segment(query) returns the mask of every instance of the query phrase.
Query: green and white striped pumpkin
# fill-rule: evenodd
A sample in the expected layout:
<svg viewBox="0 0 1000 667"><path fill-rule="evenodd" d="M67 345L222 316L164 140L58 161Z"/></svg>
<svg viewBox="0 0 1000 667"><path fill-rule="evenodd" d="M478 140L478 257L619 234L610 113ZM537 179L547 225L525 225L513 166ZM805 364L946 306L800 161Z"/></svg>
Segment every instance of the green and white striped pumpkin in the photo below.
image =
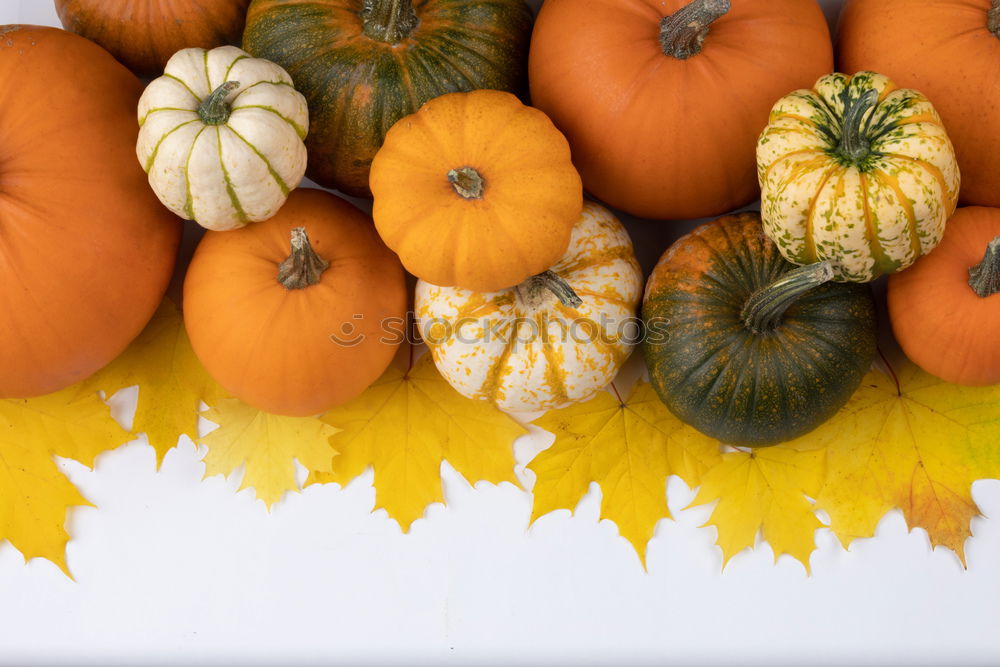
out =
<svg viewBox="0 0 1000 667"><path fill-rule="evenodd" d="M889 78L872 72L861 72L852 76L836 73L819 78L813 90L797 90L777 101L757 145L758 176L761 189L761 213L765 230L787 260L800 265L832 259L838 281L867 282L905 268L937 245L957 202L960 178L952 144L932 104L918 91L896 88Z"/></svg>
<svg viewBox="0 0 1000 667"><path fill-rule="evenodd" d="M136 155L148 175L150 185L163 204L178 215L213 230L230 230L272 217L303 178L307 160L304 139L308 130L308 113L305 98L293 88L291 78L279 65L253 57L236 47L226 46L208 50L196 48L183 49L169 59L163 76L150 83L139 100L138 114L140 129Z"/></svg>

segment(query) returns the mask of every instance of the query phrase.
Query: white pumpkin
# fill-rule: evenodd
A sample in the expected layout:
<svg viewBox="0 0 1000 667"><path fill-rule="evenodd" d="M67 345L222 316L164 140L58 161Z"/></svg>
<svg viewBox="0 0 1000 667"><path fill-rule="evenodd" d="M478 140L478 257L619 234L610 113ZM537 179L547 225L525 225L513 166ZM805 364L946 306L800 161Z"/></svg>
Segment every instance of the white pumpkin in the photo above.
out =
<svg viewBox="0 0 1000 667"><path fill-rule="evenodd" d="M161 202L176 214L214 230L230 230L272 217L304 176L307 158L304 140L308 130L308 113L305 98L293 88L290 76L279 65L254 57L235 47L225 46L213 49L189 48L177 52L168 62L163 76L151 82L139 100L138 113L140 128L136 154Z"/></svg>
<svg viewBox="0 0 1000 667"><path fill-rule="evenodd" d="M625 228L608 210L588 201L574 228L568 249L560 261L545 272L511 288L484 294L456 287L439 287L421 280L417 283L415 304L418 329L431 350L436 367L455 389L467 397L491 401L503 409L515 411L541 411L589 398L612 381L639 338L636 311L642 289L642 275Z"/></svg>

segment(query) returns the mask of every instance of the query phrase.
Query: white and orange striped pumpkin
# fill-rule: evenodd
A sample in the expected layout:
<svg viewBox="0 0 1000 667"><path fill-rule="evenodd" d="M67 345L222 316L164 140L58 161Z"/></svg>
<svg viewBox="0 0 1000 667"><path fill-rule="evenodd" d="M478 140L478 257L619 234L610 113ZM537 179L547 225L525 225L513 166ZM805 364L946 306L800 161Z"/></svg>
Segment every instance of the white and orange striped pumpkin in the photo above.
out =
<svg viewBox="0 0 1000 667"><path fill-rule="evenodd" d="M439 371L458 392L471 398L491 401L501 408L514 411L545 410L589 398L612 381L638 339L636 312L642 289L642 275L625 228L608 210L588 201L572 231L571 242L564 256L552 268L514 287L486 294L455 287L440 287L419 280L416 291L417 324Z"/></svg>
<svg viewBox="0 0 1000 667"><path fill-rule="evenodd" d="M936 111L926 97L914 90L897 88L888 77L871 72L861 72L851 76L837 73L822 77L812 90L798 90L777 101L757 145L757 164L761 193L761 213L765 231L788 261L802 265L832 259L837 281L865 282L906 268L937 245L957 202L960 178L953 147Z"/></svg>

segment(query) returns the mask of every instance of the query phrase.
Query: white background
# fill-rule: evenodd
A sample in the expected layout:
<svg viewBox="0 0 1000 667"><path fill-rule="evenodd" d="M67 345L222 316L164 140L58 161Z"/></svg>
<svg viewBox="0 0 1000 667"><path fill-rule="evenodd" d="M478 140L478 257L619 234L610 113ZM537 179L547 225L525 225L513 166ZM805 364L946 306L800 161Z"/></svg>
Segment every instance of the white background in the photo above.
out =
<svg viewBox="0 0 1000 667"><path fill-rule="evenodd" d="M374 498L370 472L342 489L330 484L290 495L270 513L234 480L200 479L205 471L197 449L186 438L155 473L153 451L140 440L100 457L94 471L69 461L62 468L99 509L83 508L71 513L68 558L75 583L46 560L27 564L10 544L0 545L0 662L193 662L488 663L648 663L868 664L876 661L908 664L1000 663L996 610L1000 595L1000 520L974 519L966 572L948 550L931 551L924 531L908 533L898 511L883 519L876 539L859 541L845 552L826 529L819 532L810 578L799 563L785 556L776 565L766 544L735 557L723 574L713 528L701 529L709 509L681 511L693 496L676 478L668 483L674 521L662 521L648 551L648 574L613 524L597 521L600 490L593 489L572 518L565 510L542 518L528 531L531 496L509 485L470 487L445 464L447 506L433 505L407 536L381 511L371 514ZM0 0L0 23L58 23L49 0ZM985 514L1000 517L1000 481L976 482L973 493ZM548 440L524 438L516 446L520 468ZM663 249L662 236L632 224L633 229ZM824 2L829 16L837 14L838 0Z"/></svg>

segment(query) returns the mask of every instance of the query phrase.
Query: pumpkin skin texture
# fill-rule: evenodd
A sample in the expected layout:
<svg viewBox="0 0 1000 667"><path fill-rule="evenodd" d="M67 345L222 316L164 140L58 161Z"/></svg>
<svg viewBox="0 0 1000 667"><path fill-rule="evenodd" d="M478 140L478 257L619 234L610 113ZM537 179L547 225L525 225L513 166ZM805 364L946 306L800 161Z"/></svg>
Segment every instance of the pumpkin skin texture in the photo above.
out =
<svg viewBox="0 0 1000 667"><path fill-rule="evenodd" d="M384 145L371 165L371 189L375 196L373 215L379 234L398 255L409 272L433 284L487 292L509 288L551 267L564 253L583 206L582 187L565 138L541 111L522 105L514 95L498 91L482 90L445 95L428 102L416 113L401 120L388 132Z"/></svg>
<svg viewBox="0 0 1000 667"><path fill-rule="evenodd" d="M838 62L847 72L867 69L883 72L902 86L920 90L934 103L953 142L962 175L961 201L966 204L1000 206L1000 91L997 87L997 63L1000 59L1000 3L982 0L848 0L841 14L838 35Z"/></svg>
<svg viewBox="0 0 1000 667"><path fill-rule="evenodd" d="M106 49L136 74L142 76L154 76L160 73L171 56L180 49L187 47L209 48L238 42L249 0L55 0L55 7L64 28L92 40Z"/></svg>
<svg viewBox="0 0 1000 667"><path fill-rule="evenodd" d="M904 269L936 246L957 203L960 177L952 145L932 104L918 91L897 88L889 78L872 72L860 72L852 76L833 74L822 77L812 90L797 90L777 101L758 143L757 156L761 195L761 212L766 233L776 242L785 258L798 265L834 259L837 280L864 282Z"/></svg>
<svg viewBox="0 0 1000 667"><path fill-rule="evenodd" d="M966 207L958 210L950 220L943 239L935 251L917 262L909 270L890 277L888 288L888 306L894 334L907 356L926 371L946 381L962 385L983 386L1000 384L1000 243L1000 209L984 207ZM970 270L985 263L988 247L992 247L988 263L990 271L981 270L982 296L970 285Z"/></svg>
<svg viewBox="0 0 1000 667"><path fill-rule="evenodd" d="M516 411L541 411L588 399L609 384L631 352L637 338L636 310L642 290L642 274L624 226L607 210L594 203L587 203L573 230L569 249L547 274L555 274L580 300L577 306L564 303L540 278L531 278L516 287L489 293L442 287L418 281L415 303L419 331L430 349L438 370L458 392L472 399L487 400L504 409ZM564 293L564 299L573 302L572 296Z"/></svg>
<svg viewBox="0 0 1000 667"><path fill-rule="evenodd" d="M173 270L181 232L181 222L158 204L133 156L136 137L134 112L142 87L138 80L99 46L63 30L30 26L0 26L0 89L8 92L0 109L0 339L0 398L29 397L54 392L88 377L116 357L145 326L161 300Z"/></svg>
<svg viewBox="0 0 1000 667"><path fill-rule="evenodd" d="M528 44L532 21L531 10L523 0L254 0L249 8L243 40L244 50L277 63L290 72L296 87L307 97L313 128L306 141L309 155L308 177L324 186L336 188L352 196L369 197L369 172L371 161L392 124L439 95L485 88L516 92L524 88Z"/></svg>
<svg viewBox="0 0 1000 667"><path fill-rule="evenodd" d="M184 321L196 355L220 385L245 402L269 413L293 416L315 415L358 396L385 371L402 339L385 326L404 323L407 299L402 266L376 235L369 217L334 195L315 189L295 189L275 218L230 232L207 232L194 253L184 284ZM303 227L314 252L329 264L313 284L290 290L278 282L279 267L290 255L290 239L294 229Z"/></svg>
<svg viewBox="0 0 1000 667"><path fill-rule="evenodd" d="M262 59L255 59L236 47L225 46L207 51L197 48L181 50L169 60L164 75L150 83L139 100L138 113L140 130L136 153L160 201L177 215L193 220L205 228L222 231L237 228L272 217L304 175L307 158L303 141L308 130L308 113L304 97L293 88L290 77L279 66Z"/></svg>
<svg viewBox="0 0 1000 667"><path fill-rule="evenodd" d="M857 389L876 352L875 309L868 285L830 282L809 290L794 300L772 329L756 333L743 321L743 310L756 292L791 273L795 266L785 261L776 247L764 234L757 214L746 213L724 217L701 226L672 245L661 258L647 282L642 315L647 327L644 351L652 385L668 408L680 419L706 434L728 444L756 447L777 444L807 433L835 414Z"/></svg>
<svg viewBox="0 0 1000 667"><path fill-rule="evenodd" d="M754 144L773 101L790 89L806 86L833 68L832 47L826 21L817 3L799 0L733 0L730 9L709 24L699 52L684 58L666 54L659 38L662 20L689 5L687 0L545 0L537 18L531 44L529 74L532 103L547 113L568 138L586 190L608 204L637 216L659 219L686 219L715 215L742 206L758 197L753 164ZM707 5L728 6L728 1L697 0Z"/></svg>

